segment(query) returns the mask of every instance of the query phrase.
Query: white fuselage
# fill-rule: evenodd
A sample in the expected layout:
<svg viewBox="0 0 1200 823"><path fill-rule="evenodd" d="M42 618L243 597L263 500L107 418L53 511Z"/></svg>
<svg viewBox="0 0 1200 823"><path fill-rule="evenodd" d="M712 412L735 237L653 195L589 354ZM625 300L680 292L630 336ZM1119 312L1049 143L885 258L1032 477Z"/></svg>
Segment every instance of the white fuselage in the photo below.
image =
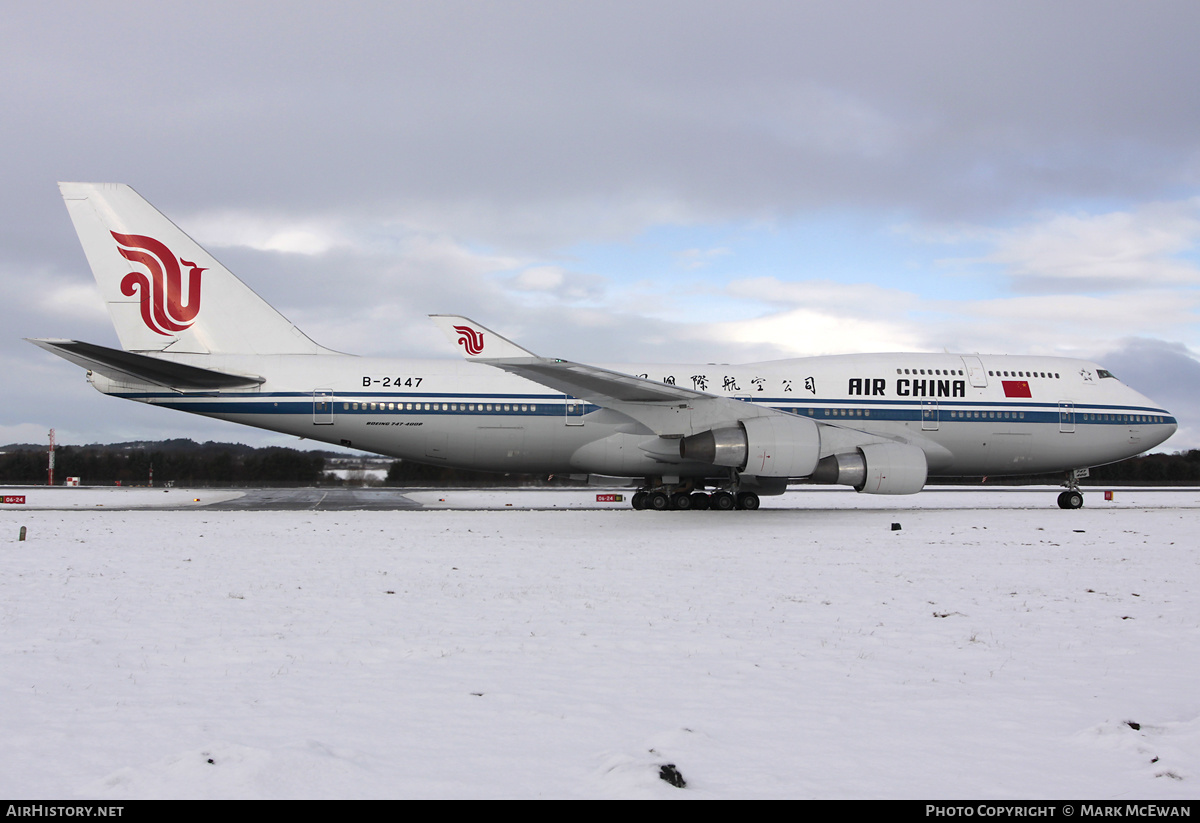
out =
<svg viewBox="0 0 1200 823"><path fill-rule="evenodd" d="M1087 361L1047 357L929 354L873 354L813 357L740 365L606 366L610 369L812 418L821 431L821 456L832 454L867 435L917 446L925 453L931 477L1042 473L1106 464L1138 454L1165 441L1177 428L1173 415ZM184 393L124 385L94 374L91 380L103 393L423 463L506 472L587 473L628 477L713 475L714 466L681 460L659 434L617 410L584 402L484 364L451 360L393 360L329 354L251 356L245 355L159 355L206 368L262 375L266 382L251 390ZM688 437L712 426L682 403L672 405L677 425L666 437Z"/></svg>

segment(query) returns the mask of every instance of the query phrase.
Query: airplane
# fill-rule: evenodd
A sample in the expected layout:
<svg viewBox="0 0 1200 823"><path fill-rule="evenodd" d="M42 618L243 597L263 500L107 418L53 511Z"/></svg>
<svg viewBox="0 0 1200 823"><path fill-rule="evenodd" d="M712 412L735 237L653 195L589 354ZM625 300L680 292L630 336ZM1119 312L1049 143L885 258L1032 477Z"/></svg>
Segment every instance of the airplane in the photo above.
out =
<svg viewBox="0 0 1200 823"><path fill-rule="evenodd" d="M918 353L833 355L741 364L591 365L536 355L466 316L430 315L462 359L382 359L342 354L315 343L126 184L59 183L60 190L119 337L121 350L69 339L34 339L30 342L86 369L89 382L103 394L421 463L487 471L601 476L639 483L631 504L636 510L759 509L760 496L783 494L790 483L838 484L865 494L899 495L919 492L931 478L1063 473L1059 507L1072 510L1084 505L1078 482L1091 467L1126 459L1161 444L1178 429L1174 416L1093 362L1059 357Z"/></svg>

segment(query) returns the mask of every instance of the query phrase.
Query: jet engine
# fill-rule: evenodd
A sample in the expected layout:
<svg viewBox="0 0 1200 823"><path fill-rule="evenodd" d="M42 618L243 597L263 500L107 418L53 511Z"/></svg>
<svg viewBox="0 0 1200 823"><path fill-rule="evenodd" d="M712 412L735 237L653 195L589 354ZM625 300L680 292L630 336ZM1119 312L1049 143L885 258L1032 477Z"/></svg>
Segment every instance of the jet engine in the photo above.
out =
<svg viewBox="0 0 1200 823"><path fill-rule="evenodd" d="M816 423L809 418L772 416L745 419L732 426L710 430L683 438L680 442L680 457L687 460L734 468L748 475L766 477L807 477L816 469L820 448L820 438Z"/></svg>
<svg viewBox="0 0 1200 823"><path fill-rule="evenodd" d="M858 492L876 494L912 494L920 491L926 482L928 472L926 457L922 450L914 446L896 443L877 443L858 446L855 452L835 454L821 459L810 479L814 483L840 484L853 486Z"/></svg>

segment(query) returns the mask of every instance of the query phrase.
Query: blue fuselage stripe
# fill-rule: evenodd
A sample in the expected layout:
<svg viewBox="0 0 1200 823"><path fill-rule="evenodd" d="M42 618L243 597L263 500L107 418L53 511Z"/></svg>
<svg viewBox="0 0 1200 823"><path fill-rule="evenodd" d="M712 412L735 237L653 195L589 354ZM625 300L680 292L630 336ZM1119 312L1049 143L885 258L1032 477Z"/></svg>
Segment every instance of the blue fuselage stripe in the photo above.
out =
<svg viewBox="0 0 1200 823"><path fill-rule="evenodd" d="M212 415L312 415L317 402L331 405L333 415L455 415L476 416L563 417L566 401L562 394L522 394L410 393L362 392L351 394L317 395L307 392L275 392L242 397L216 394L182 396L174 393L123 393L116 396L183 411ZM1090 404L987 401L908 400L763 397L742 400L821 421L837 422L904 421L937 422L941 424L988 422L1091 425L1177 424L1176 419L1164 410L1151 407ZM585 415L598 410L599 405L573 400ZM328 415L331 410L324 408L317 411Z"/></svg>

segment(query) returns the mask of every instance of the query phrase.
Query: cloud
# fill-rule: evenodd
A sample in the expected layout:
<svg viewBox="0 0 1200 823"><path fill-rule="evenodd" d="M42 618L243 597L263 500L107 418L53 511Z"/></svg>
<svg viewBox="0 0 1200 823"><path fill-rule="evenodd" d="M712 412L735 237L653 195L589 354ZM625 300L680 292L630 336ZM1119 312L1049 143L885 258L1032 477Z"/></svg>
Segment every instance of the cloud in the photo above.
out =
<svg viewBox="0 0 1200 823"><path fill-rule="evenodd" d="M0 291L9 309L19 308L25 313L35 313L53 316L59 324L101 323L108 321L105 305L91 277L84 279L77 277L71 278L49 272L44 272L31 278L21 279L0 276Z"/></svg>
<svg viewBox="0 0 1200 823"><path fill-rule="evenodd" d="M734 280L725 287L725 294L729 297L744 300L754 300L780 305L818 306L847 313L895 317L918 307L919 298L913 293L867 283L846 283L828 280L810 280L788 281L775 277L756 277Z"/></svg>
<svg viewBox="0 0 1200 823"><path fill-rule="evenodd" d="M838 87L811 82L795 83L777 80L766 81L751 88L723 86L704 92L709 104L715 103L729 114L730 119L750 132L759 134L798 153L879 161L904 152L911 144L911 140L924 132L928 124L922 124L919 119L907 122L860 95Z"/></svg>
<svg viewBox="0 0 1200 823"><path fill-rule="evenodd" d="M521 291L543 291L552 292L557 290L564 284L566 273L561 267L545 265L531 267L524 270L511 281L513 287Z"/></svg>
<svg viewBox="0 0 1200 823"><path fill-rule="evenodd" d="M716 247L706 249L692 248L681 251L676 254L676 258L679 265L686 269L693 270L704 268L711 265L714 260L733 254L729 247Z"/></svg>
<svg viewBox="0 0 1200 823"><path fill-rule="evenodd" d="M733 343L773 347L773 357L861 352L920 350L923 346L922 335L909 313L921 304L916 295L867 283L849 284L815 280L786 282L772 276L734 280L724 290L725 296L746 306L765 303L776 309L766 314L759 312L745 319L706 324L705 328L720 339Z"/></svg>
<svg viewBox="0 0 1200 823"><path fill-rule="evenodd" d="M883 8L871 3L705 5L669 2L409 6L367 3L346 16L315 3L259 4L212 2L202 10L120 2L92 10L43 4L10 16L8 43L0 67L21 80L0 91L7 117L3 135L13 157L35 159L12 168L19 180L38 180L50 169L139 177L204 201L275 203L309 211L404 200L450 213L472 209L500 233L536 232L561 209L592 215L597 233L670 211L712 219L833 207L894 206L928 216L1005 215L1066 191L1097 197L1131 191L1150 196L1161 177L1192 167L1198 93L1188 81L1196 11L1159 3L1153 11L1110 4L1100 16L1084 6L982 8L923 2ZM143 31L174 35L144 38L129 49L129 18Z"/></svg>
<svg viewBox="0 0 1200 823"><path fill-rule="evenodd" d="M1200 199L1144 203L1122 211L1046 213L1006 229L964 224L949 226L910 224L897 231L933 248L970 246L980 254L970 257L937 256L932 267L945 273L914 286L920 292L921 316L935 319L942 344L966 350L1011 351L1019 346L1028 352L1068 354L1100 350L1116 338L1153 335L1199 343L1200 268L1195 261L1200 232ZM971 290L981 296L964 298Z"/></svg>
<svg viewBox="0 0 1200 823"><path fill-rule="evenodd" d="M1118 295L1093 296L1053 294L970 301L944 301L940 303L942 322L939 327L949 346L969 351L1000 353L1020 348L1024 353L1055 354L1069 356L1100 349L1119 336L1156 334L1173 335L1193 333L1200 296L1158 291L1139 291Z"/></svg>
<svg viewBox="0 0 1200 823"><path fill-rule="evenodd" d="M776 353L770 358L844 353L921 350L923 341L904 322L865 318L827 313L812 309L797 308L749 320L715 324L709 327L711 334L730 343L769 345Z"/></svg>
<svg viewBox="0 0 1200 823"><path fill-rule="evenodd" d="M1043 291L1068 288L1074 291L1138 289L1200 284L1200 268L1179 256L1194 249L1200 237L1200 198L1180 202L1147 204L1135 210L1097 214L1052 215L1039 222L1009 230L990 233L994 250L984 261L1000 265L1021 289Z"/></svg>
<svg viewBox="0 0 1200 823"><path fill-rule="evenodd" d="M259 213L227 211L207 212L185 218L186 223L195 239L202 245L213 248L241 246L257 250L306 255L319 255L351 242L332 221L283 215L270 216Z"/></svg>
<svg viewBox="0 0 1200 823"><path fill-rule="evenodd" d="M983 250L978 257L943 256L935 262L940 269L958 275L984 275L1007 282L1014 289L1026 292L1115 292L1135 289L1193 287L1200 285L1200 268L1195 261L1200 242L1200 198L1140 204L1129 210L1098 213L1079 211L1069 213L1047 212L1005 229L976 224L905 224L893 230L924 244L950 246L969 246Z"/></svg>

